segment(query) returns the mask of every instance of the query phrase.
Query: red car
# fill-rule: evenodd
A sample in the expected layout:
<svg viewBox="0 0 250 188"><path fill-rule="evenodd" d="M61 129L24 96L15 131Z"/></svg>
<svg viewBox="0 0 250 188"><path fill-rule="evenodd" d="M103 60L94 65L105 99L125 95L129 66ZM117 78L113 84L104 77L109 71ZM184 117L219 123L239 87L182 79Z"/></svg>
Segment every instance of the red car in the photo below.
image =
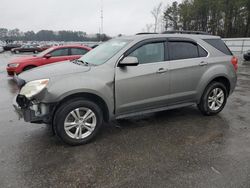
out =
<svg viewBox="0 0 250 188"><path fill-rule="evenodd" d="M27 56L21 57L14 59L8 64L6 70L7 68L8 75L13 76L14 74L18 74L24 71L40 66L52 63L69 60L74 60L79 58L90 50L92 49L90 48L85 46L77 45L68 45L66 46L60 46L52 47L34 56Z"/></svg>

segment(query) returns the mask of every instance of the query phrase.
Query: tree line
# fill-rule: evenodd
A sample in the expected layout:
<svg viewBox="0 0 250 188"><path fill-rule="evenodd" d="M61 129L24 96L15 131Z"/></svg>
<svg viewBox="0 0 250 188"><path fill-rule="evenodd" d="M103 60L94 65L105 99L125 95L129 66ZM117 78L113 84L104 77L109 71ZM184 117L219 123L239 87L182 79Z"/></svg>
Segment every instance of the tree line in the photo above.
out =
<svg viewBox="0 0 250 188"><path fill-rule="evenodd" d="M45 30L41 30L37 32L31 31L23 32L18 29L11 29L11 30L4 28L0 28L0 40L4 40L23 41L105 41L111 38L105 34L99 34L99 33L92 35L87 35L86 32L80 31L64 31L66 30L59 31Z"/></svg>
<svg viewBox="0 0 250 188"><path fill-rule="evenodd" d="M183 3L174 2L163 11L163 20L165 23L165 30L189 30L204 31L210 33L214 35L218 35L224 37L250 37L250 0L185 0L181 2Z"/></svg>

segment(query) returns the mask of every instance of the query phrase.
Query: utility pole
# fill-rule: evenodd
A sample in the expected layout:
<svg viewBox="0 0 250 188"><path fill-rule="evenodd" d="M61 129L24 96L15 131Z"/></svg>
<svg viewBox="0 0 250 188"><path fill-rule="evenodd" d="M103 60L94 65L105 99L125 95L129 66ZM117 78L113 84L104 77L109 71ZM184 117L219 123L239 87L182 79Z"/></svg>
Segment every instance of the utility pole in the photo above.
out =
<svg viewBox="0 0 250 188"><path fill-rule="evenodd" d="M100 40L102 40L102 35L104 31L103 30L103 22L104 18L103 13L103 0L101 0L101 15L100 19L101 17L101 22L100 35Z"/></svg>

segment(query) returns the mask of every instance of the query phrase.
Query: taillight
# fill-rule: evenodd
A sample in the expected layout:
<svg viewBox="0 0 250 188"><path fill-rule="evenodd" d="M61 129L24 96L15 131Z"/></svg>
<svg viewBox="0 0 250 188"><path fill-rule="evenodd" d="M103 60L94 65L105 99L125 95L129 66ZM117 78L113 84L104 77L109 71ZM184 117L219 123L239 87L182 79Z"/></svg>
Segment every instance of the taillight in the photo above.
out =
<svg viewBox="0 0 250 188"><path fill-rule="evenodd" d="M231 60L231 62L233 65L235 70L237 71L238 67L238 58L234 56L233 56Z"/></svg>

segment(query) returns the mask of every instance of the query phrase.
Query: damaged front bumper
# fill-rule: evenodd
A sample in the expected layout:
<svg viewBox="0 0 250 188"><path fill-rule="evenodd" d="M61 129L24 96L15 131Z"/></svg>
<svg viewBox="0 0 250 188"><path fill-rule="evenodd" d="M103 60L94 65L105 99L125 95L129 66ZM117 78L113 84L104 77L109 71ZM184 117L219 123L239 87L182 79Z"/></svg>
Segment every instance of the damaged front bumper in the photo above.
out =
<svg viewBox="0 0 250 188"><path fill-rule="evenodd" d="M34 123L51 123L52 119L52 115L54 110L54 105L52 104L47 104L34 100L30 100L28 99L23 95L18 94L14 99L13 103L14 109L19 119L23 118L25 120L23 121Z"/></svg>

